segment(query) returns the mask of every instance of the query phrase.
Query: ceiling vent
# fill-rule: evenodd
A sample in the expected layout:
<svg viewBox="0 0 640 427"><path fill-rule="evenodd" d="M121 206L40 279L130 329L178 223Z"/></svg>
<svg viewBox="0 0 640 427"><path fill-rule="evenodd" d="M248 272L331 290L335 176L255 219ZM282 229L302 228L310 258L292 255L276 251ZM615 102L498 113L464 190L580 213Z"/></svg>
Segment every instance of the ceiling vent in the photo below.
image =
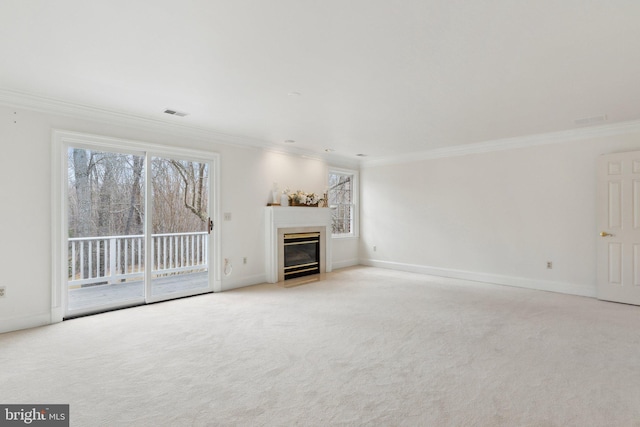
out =
<svg viewBox="0 0 640 427"><path fill-rule="evenodd" d="M165 112L164 113L181 117L184 117L188 115L188 113L182 112L175 110L167 109L163 111Z"/></svg>

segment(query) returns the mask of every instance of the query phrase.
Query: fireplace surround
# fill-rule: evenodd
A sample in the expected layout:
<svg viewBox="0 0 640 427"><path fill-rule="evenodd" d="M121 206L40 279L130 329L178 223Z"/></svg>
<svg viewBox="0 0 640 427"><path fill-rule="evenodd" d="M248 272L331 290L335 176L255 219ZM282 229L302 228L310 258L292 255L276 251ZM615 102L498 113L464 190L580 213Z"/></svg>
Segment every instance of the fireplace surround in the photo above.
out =
<svg viewBox="0 0 640 427"><path fill-rule="evenodd" d="M275 283L285 280L284 249L285 234L304 233L302 234L317 233L319 248L318 252L319 264L318 273L331 272L331 216L329 208L307 207L282 207L272 206L265 208L265 228L266 282Z"/></svg>

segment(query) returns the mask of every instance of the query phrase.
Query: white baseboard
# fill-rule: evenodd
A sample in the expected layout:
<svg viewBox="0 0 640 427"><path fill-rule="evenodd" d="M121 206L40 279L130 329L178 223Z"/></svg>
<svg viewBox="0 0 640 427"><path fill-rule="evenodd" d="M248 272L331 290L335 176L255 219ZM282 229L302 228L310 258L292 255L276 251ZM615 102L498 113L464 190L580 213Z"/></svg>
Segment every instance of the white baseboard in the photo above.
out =
<svg viewBox="0 0 640 427"><path fill-rule="evenodd" d="M345 260L337 262L332 262L332 270L355 266L360 264L360 260L358 259L348 259L350 260Z"/></svg>
<svg viewBox="0 0 640 427"><path fill-rule="evenodd" d="M11 317L3 320L0 323L0 333L4 333L14 331L47 325L51 323L51 315L50 311L45 313L40 313L35 315Z"/></svg>
<svg viewBox="0 0 640 427"><path fill-rule="evenodd" d="M410 272L457 279L524 288L538 290L548 291L580 296L592 297L596 297L596 289L585 286L566 282L551 281L521 277L507 276L434 267L369 259L361 259L360 264L364 265Z"/></svg>
<svg viewBox="0 0 640 427"><path fill-rule="evenodd" d="M266 274L259 274L257 275L249 276L236 279L229 277L223 277L222 282L222 291L225 291L239 288L259 284L266 283Z"/></svg>

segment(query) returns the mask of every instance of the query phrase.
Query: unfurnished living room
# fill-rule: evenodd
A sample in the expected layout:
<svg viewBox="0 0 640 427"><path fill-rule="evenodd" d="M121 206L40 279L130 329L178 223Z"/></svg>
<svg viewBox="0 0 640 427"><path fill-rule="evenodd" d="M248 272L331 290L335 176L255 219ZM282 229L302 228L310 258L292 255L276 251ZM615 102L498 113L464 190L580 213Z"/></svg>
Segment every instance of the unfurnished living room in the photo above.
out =
<svg viewBox="0 0 640 427"><path fill-rule="evenodd" d="M636 426L640 424L640 89L640 1L499 1L389 0L85 1L7 0L0 2L0 138L2 143L0 225L0 425L149 426Z"/></svg>

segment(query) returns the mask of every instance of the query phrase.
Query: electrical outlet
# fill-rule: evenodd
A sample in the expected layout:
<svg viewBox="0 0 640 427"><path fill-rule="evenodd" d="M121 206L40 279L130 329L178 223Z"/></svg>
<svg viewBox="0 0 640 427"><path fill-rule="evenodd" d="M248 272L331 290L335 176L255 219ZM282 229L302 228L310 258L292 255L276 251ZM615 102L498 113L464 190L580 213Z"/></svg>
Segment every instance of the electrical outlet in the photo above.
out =
<svg viewBox="0 0 640 427"><path fill-rule="evenodd" d="M550 261L548 261L546 265L547 265L547 269L552 269L553 267L553 263Z"/></svg>
<svg viewBox="0 0 640 427"><path fill-rule="evenodd" d="M243 257L243 264L247 264L247 257Z"/></svg>
<svg viewBox="0 0 640 427"><path fill-rule="evenodd" d="M6 293L6 287L2 286L0 286L0 298L5 297Z"/></svg>
<svg viewBox="0 0 640 427"><path fill-rule="evenodd" d="M232 214L229 212L225 212L224 215L224 221L231 221L232 217Z"/></svg>
<svg viewBox="0 0 640 427"><path fill-rule="evenodd" d="M373 251L376 252L377 250L377 246L374 245L373 247Z"/></svg>

